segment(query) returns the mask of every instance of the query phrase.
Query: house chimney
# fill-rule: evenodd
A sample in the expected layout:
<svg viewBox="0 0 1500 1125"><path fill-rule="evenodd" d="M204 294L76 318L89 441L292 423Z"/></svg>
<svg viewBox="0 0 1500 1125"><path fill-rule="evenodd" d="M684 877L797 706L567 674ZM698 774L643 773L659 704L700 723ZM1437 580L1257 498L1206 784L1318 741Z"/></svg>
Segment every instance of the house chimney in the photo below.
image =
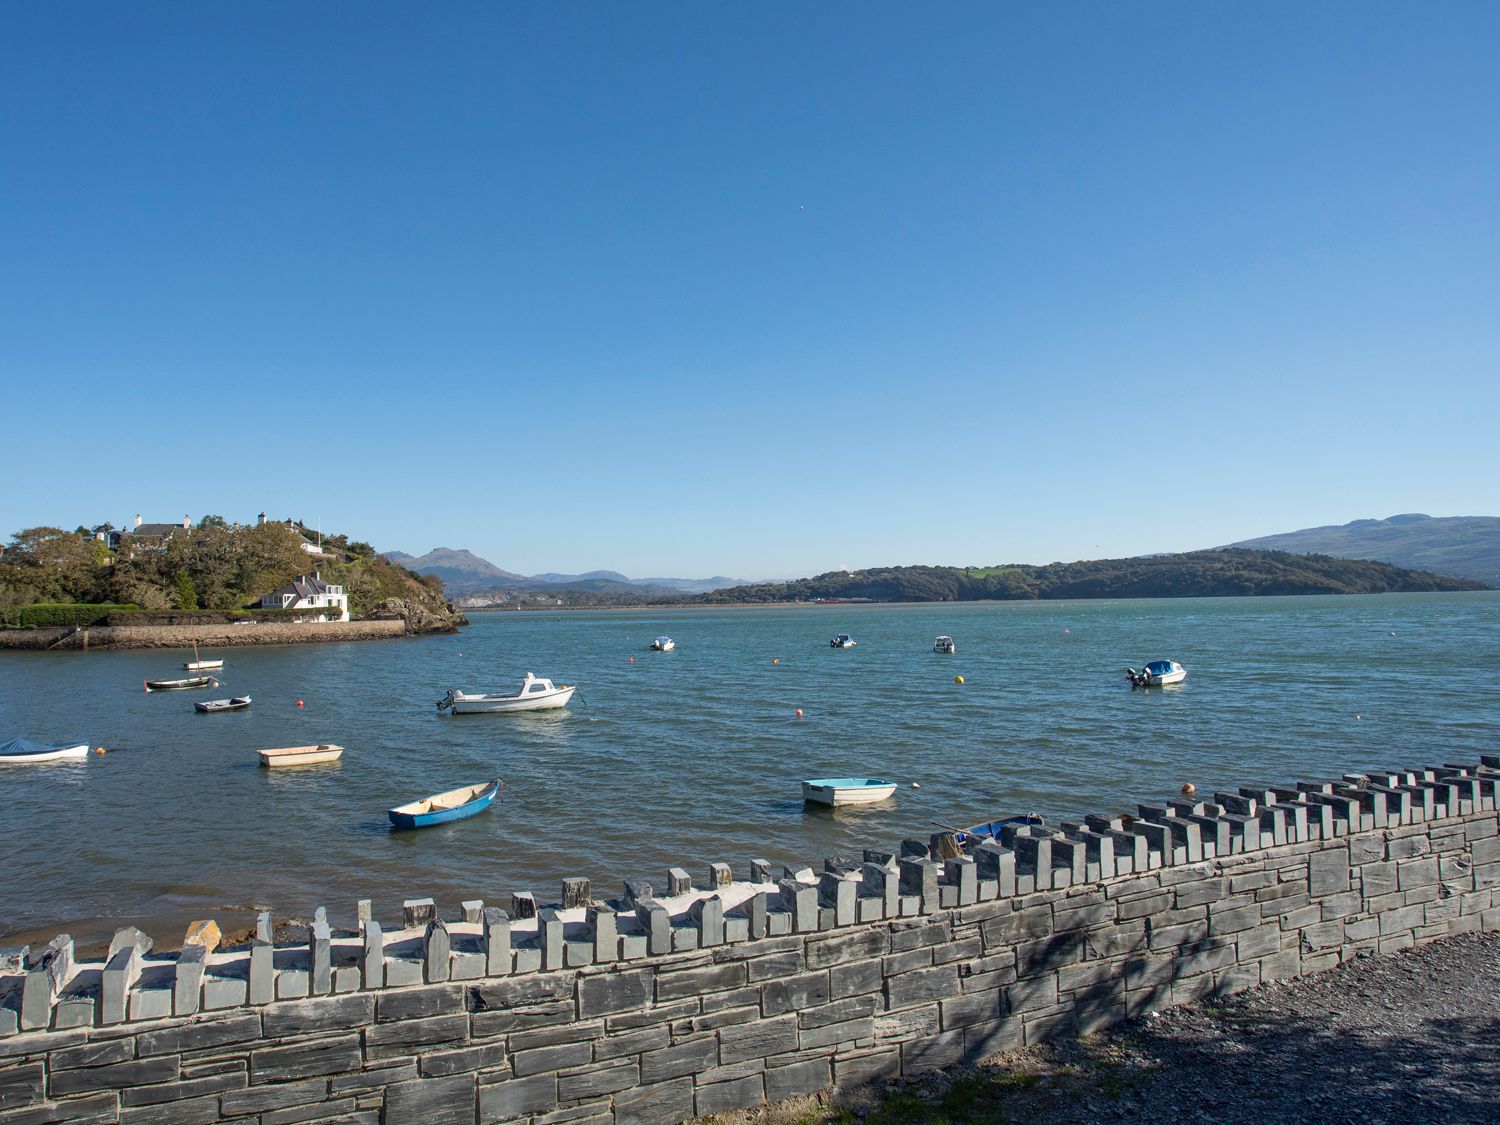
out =
<svg viewBox="0 0 1500 1125"><path fill-rule="evenodd" d="M134 525L137 529L141 526L142 522L142 518L138 513L135 518Z"/></svg>
<svg viewBox="0 0 1500 1125"><path fill-rule="evenodd" d="M186 514L183 519L182 524L183 529L191 529L191 524L190 517Z"/></svg>
<svg viewBox="0 0 1500 1125"><path fill-rule="evenodd" d="M260 525L264 525L267 521L267 514L263 511L259 513L258 522Z"/></svg>

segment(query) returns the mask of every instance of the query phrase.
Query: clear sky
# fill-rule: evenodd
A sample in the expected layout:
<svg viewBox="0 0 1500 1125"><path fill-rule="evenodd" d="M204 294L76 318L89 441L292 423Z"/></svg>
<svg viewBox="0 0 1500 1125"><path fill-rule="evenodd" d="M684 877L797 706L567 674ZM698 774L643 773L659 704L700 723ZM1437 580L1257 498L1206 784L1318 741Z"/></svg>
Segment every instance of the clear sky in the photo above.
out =
<svg viewBox="0 0 1500 1125"><path fill-rule="evenodd" d="M1480 3L722 4L10 4L0 7L0 376L7 486L0 492L0 536L34 525L290 515L409 553L464 546L515 572L614 568L634 576L792 577L850 565L1040 562L1177 550L1399 511L1500 515L1500 4Z"/></svg>

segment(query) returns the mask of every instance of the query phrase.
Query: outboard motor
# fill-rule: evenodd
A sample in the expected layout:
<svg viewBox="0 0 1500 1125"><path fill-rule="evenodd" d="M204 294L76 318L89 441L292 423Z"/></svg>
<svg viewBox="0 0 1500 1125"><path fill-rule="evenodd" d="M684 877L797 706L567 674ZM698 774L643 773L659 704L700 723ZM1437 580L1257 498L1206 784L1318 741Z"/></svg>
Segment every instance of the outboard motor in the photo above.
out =
<svg viewBox="0 0 1500 1125"><path fill-rule="evenodd" d="M436 706L439 711L447 710L452 707L455 699L455 689L450 689L444 698L437 701Z"/></svg>

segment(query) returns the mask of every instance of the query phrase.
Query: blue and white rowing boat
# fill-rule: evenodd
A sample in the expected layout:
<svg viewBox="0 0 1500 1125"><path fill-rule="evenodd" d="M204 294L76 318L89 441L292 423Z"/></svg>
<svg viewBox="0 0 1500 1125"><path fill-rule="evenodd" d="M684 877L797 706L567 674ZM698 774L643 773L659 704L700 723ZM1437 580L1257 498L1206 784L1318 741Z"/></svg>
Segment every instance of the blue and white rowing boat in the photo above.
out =
<svg viewBox="0 0 1500 1125"><path fill-rule="evenodd" d="M67 742L48 744L38 744L25 739L15 738L0 743L0 764L11 764L85 758L90 750L88 744Z"/></svg>
<svg viewBox="0 0 1500 1125"><path fill-rule="evenodd" d="M953 832L959 844L963 844L970 839L979 840L989 839L1000 840L1002 829L1007 825L1020 827L1029 826L1044 826L1045 818L1037 812L1006 817Z"/></svg>
<svg viewBox="0 0 1500 1125"><path fill-rule="evenodd" d="M804 802L823 803L831 806L873 803L890 798L896 789L896 783L881 779L857 778L821 778L801 781Z"/></svg>
<svg viewBox="0 0 1500 1125"><path fill-rule="evenodd" d="M488 808L502 790L503 782L498 778L495 781L461 788L420 799L388 810L388 816L395 829L413 829L435 825L474 816Z"/></svg>

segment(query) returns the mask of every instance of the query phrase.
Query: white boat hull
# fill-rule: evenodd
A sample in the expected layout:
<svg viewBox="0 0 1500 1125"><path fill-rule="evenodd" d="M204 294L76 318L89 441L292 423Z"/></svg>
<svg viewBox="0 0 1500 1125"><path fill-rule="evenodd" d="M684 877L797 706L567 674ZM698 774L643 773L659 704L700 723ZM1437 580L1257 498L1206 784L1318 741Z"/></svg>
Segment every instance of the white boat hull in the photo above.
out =
<svg viewBox="0 0 1500 1125"><path fill-rule="evenodd" d="M85 758L90 750L87 744L78 745L48 750L43 752L32 754L0 755L0 765L26 763Z"/></svg>
<svg viewBox="0 0 1500 1125"><path fill-rule="evenodd" d="M261 750L257 752L261 765L270 768L319 764L336 761L342 755L343 747L333 744L321 744L315 745Z"/></svg>
<svg viewBox="0 0 1500 1125"><path fill-rule="evenodd" d="M805 801L835 806L874 803L888 799L895 793L896 783L880 785L851 787L818 785L808 782L803 782L803 795Z"/></svg>
<svg viewBox="0 0 1500 1125"><path fill-rule="evenodd" d="M1164 686L1179 683L1185 680L1187 673L1185 669L1181 669L1164 675L1152 675L1149 680L1150 686Z"/></svg>
<svg viewBox="0 0 1500 1125"><path fill-rule="evenodd" d="M184 663L184 669L188 671L205 671L222 669L225 660L220 659L218 660L207 660L193 661Z"/></svg>
<svg viewBox="0 0 1500 1125"><path fill-rule="evenodd" d="M451 706L452 713L459 714L514 712L565 708L577 687L565 686L548 693L536 693L525 697L511 696L472 695L454 694Z"/></svg>

